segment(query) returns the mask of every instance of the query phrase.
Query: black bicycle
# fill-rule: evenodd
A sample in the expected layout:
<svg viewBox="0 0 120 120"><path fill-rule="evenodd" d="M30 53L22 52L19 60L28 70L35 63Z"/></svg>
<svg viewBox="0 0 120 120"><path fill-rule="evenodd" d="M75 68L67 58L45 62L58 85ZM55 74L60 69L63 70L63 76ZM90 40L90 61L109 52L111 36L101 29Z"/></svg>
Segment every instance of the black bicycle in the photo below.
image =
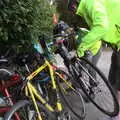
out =
<svg viewBox="0 0 120 120"><path fill-rule="evenodd" d="M76 57L76 55L72 55L72 57L69 51L68 52L69 38L74 35L73 34L69 34L64 31L63 29L64 24L62 24L62 29L59 30L60 34L55 35L54 44L54 46L57 46L57 48L55 52L56 53L60 54L64 61L64 63L73 79L72 80L73 85L78 87L83 90L83 91L89 99L99 110L108 115L112 117L116 116L118 114L119 110L119 105L113 89L103 73L94 65L89 61L83 57L81 58ZM90 72L90 68L95 74L94 76L93 73ZM60 24L58 28L58 29L60 28ZM62 33L61 31L62 30Z"/></svg>

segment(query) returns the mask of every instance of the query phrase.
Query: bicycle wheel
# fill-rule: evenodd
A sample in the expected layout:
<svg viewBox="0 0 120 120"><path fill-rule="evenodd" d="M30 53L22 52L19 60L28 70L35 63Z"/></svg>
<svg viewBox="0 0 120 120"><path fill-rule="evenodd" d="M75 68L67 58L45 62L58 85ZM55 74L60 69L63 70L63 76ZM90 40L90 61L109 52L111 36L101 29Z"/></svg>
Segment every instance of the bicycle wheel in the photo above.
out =
<svg viewBox="0 0 120 120"><path fill-rule="evenodd" d="M75 75L77 81L80 85L82 89L91 102L101 111L106 114L112 117L116 116L118 114L119 110L119 105L113 89L112 88L105 76L99 69L90 62L84 58L78 58L74 61L74 65L76 69L80 74L76 77Z"/></svg>
<svg viewBox="0 0 120 120"><path fill-rule="evenodd" d="M85 118L86 114L84 101L81 95L77 86L76 87L76 84L74 88L73 81L70 75L69 75L65 72L61 70L57 70L59 71L56 71L57 80L59 91L61 95L61 96L63 99L65 104L74 115L72 115L82 120L83 119Z"/></svg>
<svg viewBox="0 0 120 120"><path fill-rule="evenodd" d="M38 120L36 111L34 109L32 102L31 102L27 100L21 100L15 104L13 105L15 106L11 107L11 109L5 114L4 119L5 120L16 120L14 116L15 113L17 113L19 117L19 119L17 120ZM42 104L38 104L42 119L43 120L56 120L56 118L54 114L46 109Z"/></svg>

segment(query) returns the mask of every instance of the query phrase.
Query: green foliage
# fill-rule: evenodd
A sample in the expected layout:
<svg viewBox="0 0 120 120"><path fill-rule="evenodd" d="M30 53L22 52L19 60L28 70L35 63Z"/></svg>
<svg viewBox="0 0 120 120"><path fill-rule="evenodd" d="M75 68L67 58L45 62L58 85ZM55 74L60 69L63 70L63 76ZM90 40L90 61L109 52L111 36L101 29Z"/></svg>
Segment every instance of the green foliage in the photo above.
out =
<svg viewBox="0 0 120 120"><path fill-rule="evenodd" d="M69 24L70 26L77 27L75 26L83 27L87 28L88 27L84 19L81 17L74 14L71 14L73 13L69 11L67 5L67 0L56 0L57 4L57 10L59 14L60 20L62 20Z"/></svg>
<svg viewBox="0 0 120 120"><path fill-rule="evenodd" d="M24 44L28 44L32 42L34 40L38 39L38 36L44 33L48 35L52 33L53 26L53 22L52 18L53 14L55 11L55 6L50 7L49 3L44 0L0 0L0 43L3 42L4 42L10 45L14 45L17 47L16 45L21 43Z"/></svg>

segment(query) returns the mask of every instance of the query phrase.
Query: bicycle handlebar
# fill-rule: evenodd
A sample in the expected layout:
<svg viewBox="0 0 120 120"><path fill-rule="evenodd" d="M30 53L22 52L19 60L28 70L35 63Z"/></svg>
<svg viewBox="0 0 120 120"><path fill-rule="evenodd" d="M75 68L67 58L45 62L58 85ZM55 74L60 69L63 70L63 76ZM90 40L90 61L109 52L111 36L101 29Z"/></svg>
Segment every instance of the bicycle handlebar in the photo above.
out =
<svg viewBox="0 0 120 120"><path fill-rule="evenodd" d="M54 35L54 38L59 37L70 37L76 34L73 33L69 34L64 33L66 34L58 34Z"/></svg>
<svg viewBox="0 0 120 120"><path fill-rule="evenodd" d="M70 33L72 34L60 34L54 35L53 40L53 42L49 43L48 46L56 45L57 44L58 45L62 43L67 41L70 37L74 36L76 34Z"/></svg>

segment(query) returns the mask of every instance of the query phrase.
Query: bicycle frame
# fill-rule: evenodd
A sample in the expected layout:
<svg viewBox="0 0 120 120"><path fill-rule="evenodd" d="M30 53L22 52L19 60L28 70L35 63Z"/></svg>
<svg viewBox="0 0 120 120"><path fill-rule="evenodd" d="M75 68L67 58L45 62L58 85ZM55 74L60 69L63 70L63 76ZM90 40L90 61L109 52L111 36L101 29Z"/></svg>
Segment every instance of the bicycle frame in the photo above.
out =
<svg viewBox="0 0 120 120"><path fill-rule="evenodd" d="M20 82L20 78L19 80L12 81L12 80L6 82L3 80L1 80L0 89L0 90L5 97L7 97L10 103L10 105L13 105L15 101L13 101L12 96L9 91L8 88L12 87L14 85L19 82ZM9 111L7 110L9 110L11 106L0 106L0 115L4 114L4 113ZM16 120L20 120L19 114L17 113L15 113L15 118Z"/></svg>
<svg viewBox="0 0 120 120"><path fill-rule="evenodd" d="M45 59L45 63L40 67L33 72L28 76L27 75L26 81L27 79L27 84L25 88L25 95L28 96L29 96L30 93L30 95L34 104L34 106L38 114L38 119L41 120L42 120L39 110L37 103L35 98L36 98L43 104L44 104L47 109L52 112L55 112L55 110L52 106L48 104L44 98L40 95L34 86L30 82L34 77L47 67L49 68L50 75L52 83L52 88L55 92L57 97L57 104L56 102L57 107L57 111L60 112L63 110L62 105L60 101L60 98L58 92L56 83L54 77L54 70L51 64L46 60Z"/></svg>

